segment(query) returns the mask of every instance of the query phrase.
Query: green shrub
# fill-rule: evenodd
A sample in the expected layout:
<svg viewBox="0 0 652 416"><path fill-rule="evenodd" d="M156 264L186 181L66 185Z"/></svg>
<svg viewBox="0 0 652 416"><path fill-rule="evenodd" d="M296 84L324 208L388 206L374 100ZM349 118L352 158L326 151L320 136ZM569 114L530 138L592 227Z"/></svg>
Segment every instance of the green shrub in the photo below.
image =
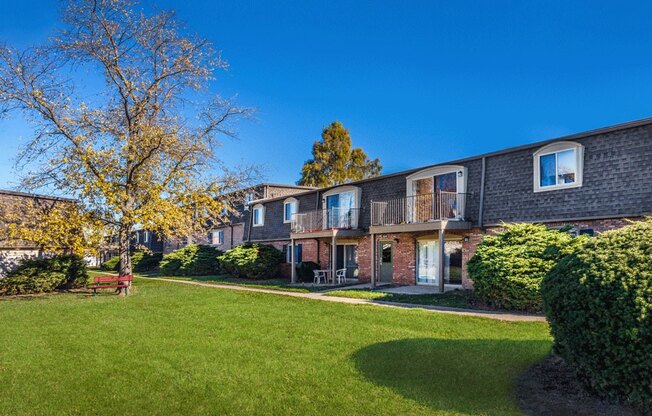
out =
<svg viewBox="0 0 652 416"><path fill-rule="evenodd" d="M154 253L143 251L138 251L131 254L132 270L135 272L143 272L155 270L159 265L163 257L163 253Z"/></svg>
<svg viewBox="0 0 652 416"><path fill-rule="evenodd" d="M478 246L475 254L467 264L469 276L473 281L474 291L478 298L496 308L535 311L542 311L542 302L540 290L540 284L547 272L558 263L560 259L576 250L586 241L586 237L573 238L569 233L534 224L505 224L504 231L491 236L486 236Z"/></svg>
<svg viewBox="0 0 652 416"><path fill-rule="evenodd" d="M604 233L591 241L580 251L564 259L548 273L542 284L542 291L545 309L555 341L555 351L565 359L575 371L580 381L590 390L603 397L631 402L644 409L652 409L652 218L620 229Z"/></svg>
<svg viewBox="0 0 652 416"><path fill-rule="evenodd" d="M119 269L119 258L118 256L114 256L107 260L103 263L101 264L101 268L102 270L111 271L118 271Z"/></svg>
<svg viewBox="0 0 652 416"><path fill-rule="evenodd" d="M218 256L223 253L210 245L189 245L164 256L160 263L160 272L165 275L182 275L186 276L193 275L208 275L217 273L219 270Z"/></svg>
<svg viewBox="0 0 652 416"><path fill-rule="evenodd" d="M297 265L297 276L300 282L314 282L314 275L313 270L320 270L320 265L314 262L307 261L309 262L302 262Z"/></svg>
<svg viewBox="0 0 652 416"><path fill-rule="evenodd" d="M155 270L159 265L163 257L163 253L152 253L144 251L137 251L131 254L131 259L133 272L143 272ZM119 271L120 263L118 256L115 256L101 264L101 269L109 271Z"/></svg>
<svg viewBox="0 0 652 416"><path fill-rule="evenodd" d="M257 279L272 278L277 277L280 264L283 260L283 256L282 252L270 245L258 244L254 243L239 246L228 251L219 258L222 270L227 273L236 277Z"/></svg>
<svg viewBox="0 0 652 416"><path fill-rule="evenodd" d="M61 255L43 259L22 259L17 266L4 277L0 279L0 295L12 295L42 293L74 288L84 286L88 280L88 276L85 261L81 257L74 255Z"/></svg>

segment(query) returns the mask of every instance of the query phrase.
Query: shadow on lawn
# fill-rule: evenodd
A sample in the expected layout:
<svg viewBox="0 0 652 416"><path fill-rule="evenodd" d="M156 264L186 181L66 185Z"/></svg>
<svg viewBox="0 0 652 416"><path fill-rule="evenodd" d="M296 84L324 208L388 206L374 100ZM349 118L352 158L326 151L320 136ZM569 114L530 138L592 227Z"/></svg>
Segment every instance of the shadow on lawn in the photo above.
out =
<svg viewBox="0 0 652 416"><path fill-rule="evenodd" d="M518 377L529 365L542 359L550 352L551 342L544 340L460 340L429 339L405 339L373 344L356 352L352 357L359 371L368 379L376 384L390 388L397 393L433 409L464 413L494 415L520 414L513 391Z"/></svg>

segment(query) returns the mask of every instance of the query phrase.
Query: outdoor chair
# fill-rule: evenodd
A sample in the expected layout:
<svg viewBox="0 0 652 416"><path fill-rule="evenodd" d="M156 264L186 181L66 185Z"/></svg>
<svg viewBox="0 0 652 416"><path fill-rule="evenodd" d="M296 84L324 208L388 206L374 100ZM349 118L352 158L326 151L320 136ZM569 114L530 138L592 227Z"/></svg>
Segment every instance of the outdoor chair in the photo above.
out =
<svg viewBox="0 0 652 416"><path fill-rule="evenodd" d="M336 275L337 283L340 284L346 283L346 274L347 270L345 267L344 269L340 269L336 271Z"/></svg>
<svg viewBox="0 0 652 416"><path fill-rule="evenodd" d="M313 270L314 276L314 283L317 284L321 284L321 280L323 279L325 283L326 282L327 274L326 276L326 271L322 270Z"/></svg>

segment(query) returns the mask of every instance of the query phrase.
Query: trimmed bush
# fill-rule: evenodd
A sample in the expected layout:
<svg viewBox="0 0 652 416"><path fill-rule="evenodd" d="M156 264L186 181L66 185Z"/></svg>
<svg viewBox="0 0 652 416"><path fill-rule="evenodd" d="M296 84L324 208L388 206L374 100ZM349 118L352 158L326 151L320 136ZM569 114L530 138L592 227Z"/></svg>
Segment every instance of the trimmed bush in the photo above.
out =
<svg viewBox="0 0 652 416"><path fill-rule="evenodd" d="M547 228L543 225L529 224L505 224L504 231L491 236L486 236L478 246L475 254L467 264L469 276L473 281L474 291L478 298L491 306L503 309L538 311L543 309L540 288L541 282L547 272L559 262L561 258L577 250L588 238L583 236L575 238L566 232Z"/></svg>
<svg viewBox="0 0 652 416"><path fill-rule="evenodd" d="M219 270L218 256L223 253L210 245L189 245L164 256L160 263L160 272L164 275L183 275L183 276L216 274Z"/></svg>
<svg viewBox="0 0 652 416"><path fill-rule="evenodd" d="M319 270L320 268L319 264L309 261L307 262L302 262L297 265L297 276L300 282L314 282L314 275L313 270Z"/></svg>
<svg viewBox="0 0 652 416"><path fill-rule="evenodd" d="M280 264L284 258L282 252L270 245L258 244L254 243L239 246L228 251L219 258L220 264L223 271L236 277L257 279L272 278L277 277Z"/></svg>
<svg viewBox="0 0 652 416"><path fill-rule="evenodd" d="M134 272L143 272L150 271L154 270L159 267L160 262L162 261L163 255L162 253L154 253L143 251L138 251L131 254L132 268Z"/></svg>
<svg viewBox="0 0 652 416"><path fill-rule="evenodd" d="M111 271L118 271L119 269L119 258L118 256L114 256L107 260L101 264L101 268L102 270Z"/></svg>
<svg viewBox="0 0 652 416"><path fill-rule="evenodd" d="M0 279L0 295L13 295L43 293L80 287L84 287L88 280L88 276L85 261L80 256L72 255L60 255L45 259L25 259L20 261L17 267L8 273L4 278Z"/></svg>
<svg viewBox="0 0 652 416"><path fill-rule="evenodd" d="M555 341L554 349L575 371L580 381L591 391L602 397L630 402L649 411L652 407L652 218L614 231L606 232L591 240L583 249L564 259L548 273L542 284L542 291L545 309Z"/></svg>
<svg viewBox="0 0 652 416"><path fill-rule="evenodd" d="M132 268L133 272L143 272L155 270L159 265L163 257L163 253L152 253L144 251L135 251L131 256ZM119 271L119 267L120 263L117 255L102 263L101 268L108 271Z"/></svg>

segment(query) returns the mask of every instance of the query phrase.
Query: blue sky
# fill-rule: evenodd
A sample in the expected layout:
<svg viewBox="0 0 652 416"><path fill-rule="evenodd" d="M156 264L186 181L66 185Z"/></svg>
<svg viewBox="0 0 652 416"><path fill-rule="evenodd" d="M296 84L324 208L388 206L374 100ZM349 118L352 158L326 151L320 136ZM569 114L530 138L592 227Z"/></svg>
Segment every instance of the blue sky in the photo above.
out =
<svg viewBox="0 0 652 416"><path fill-rule="evenodd" d="M337 119L350 129L354 145L363 147L371 157L379 157L388 173L641 118L652 116L652 30L648 20L652 12L651 2L551 1L394 1L199 1L145 0L145 8L173 8L190 29L212 40L231 66L228 72L219 74L211 89L227 96L238 93L240 103L258 108L257 121L239 124L240 140L225 140L220 156L229 164L256 163L265 166L268 181L296 182L303 162L310 157L311 146L324 126ZM58 1L2 1L0 8L0 39L21 47L44 40L57 25ZM29 126L17 118L0 121L0 189L14 185L12 166L18 145L29 136Z"/></svg>

